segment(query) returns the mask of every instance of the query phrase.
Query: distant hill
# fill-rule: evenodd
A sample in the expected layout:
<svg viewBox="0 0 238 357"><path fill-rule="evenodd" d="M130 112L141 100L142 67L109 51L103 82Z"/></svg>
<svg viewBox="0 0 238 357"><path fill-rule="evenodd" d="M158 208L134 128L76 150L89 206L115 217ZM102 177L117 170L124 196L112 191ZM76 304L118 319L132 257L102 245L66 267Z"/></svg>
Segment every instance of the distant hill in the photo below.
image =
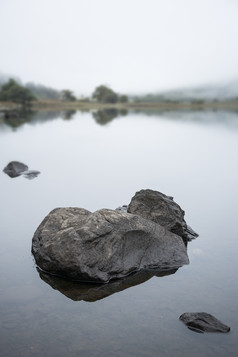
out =
<svg viewBox="0 0 238 357"><path fill-rule="evenodd" d="M60 99L61 95L60 91L57 90L40 84L31 83L28 83L25 85L29 90L30 88L31 92L39 99L43 99L41 100L48 99Z"/></svg>
<svg viewBox="0 0 238 357"><path fill-rule="evenodd" d="M210 101L219 100L217 101L226 100L238 100L238 80L234 81L220 85L210 85L198 87L188 88L183 88L176 90L172 90L158 93L154 94L155 93L139 96L133 96L133 99L142 100L140 101L149 102L172 101L186 102L187 101L191 102L192 101Z"/></svg>

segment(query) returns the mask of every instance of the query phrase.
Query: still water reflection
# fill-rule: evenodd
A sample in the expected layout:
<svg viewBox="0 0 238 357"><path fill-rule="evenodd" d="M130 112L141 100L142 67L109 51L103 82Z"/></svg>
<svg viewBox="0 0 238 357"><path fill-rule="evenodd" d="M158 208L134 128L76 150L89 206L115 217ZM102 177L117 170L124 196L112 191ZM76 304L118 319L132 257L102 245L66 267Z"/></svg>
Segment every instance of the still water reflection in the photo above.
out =
<svg viewBox="0 0 238 357"><path fill-rule="evenodd" d="M141 356L212 356L237 356L238 349L237 262L237 227L238 172L237 163L238 141L238 115L234 112L159 112L134 113L46 112L32 113L30 118L22 116L21 121L10 121L3 117L0 120L0 165L3 169L10 161L19 161L42 172L33 180L26 180L21 176L12 179L1 171L0 175L1 195L0 205L1 213L0 237L1 241L0 260L0 336L1 356ZM185 209L187 221L201 236L188 245L190 265L181 268L176 273L161 277L146 275L136 275L127 280L101 287L77 285L37 273L31 254L31 240L35 230L44 217L54 208L68 206L83 207L91 211L103 208L114 208L129 202L134 193L143 188L150 188L172 196ZM214 315L232 328L231 333L222 336L218 334L200 335L188 330L177 318L186 311L205 311Z"/></svg>
<svg viewBox="0 0 238 357"><path fill-rule="evenodd" d="M83 300L89 302L94 302L101 299L105 298L113 294L117 293L121 291L145 282L154 276L163 277L175 273L177 269L170 270L162 272L142 271L131 275L123 279L119 279L106 284L94 284L74 282L54 276L46 274L38 269L39 275L42 280L49 284L52 288L57 290L69 298L75 301L79 301Z"/></svg>

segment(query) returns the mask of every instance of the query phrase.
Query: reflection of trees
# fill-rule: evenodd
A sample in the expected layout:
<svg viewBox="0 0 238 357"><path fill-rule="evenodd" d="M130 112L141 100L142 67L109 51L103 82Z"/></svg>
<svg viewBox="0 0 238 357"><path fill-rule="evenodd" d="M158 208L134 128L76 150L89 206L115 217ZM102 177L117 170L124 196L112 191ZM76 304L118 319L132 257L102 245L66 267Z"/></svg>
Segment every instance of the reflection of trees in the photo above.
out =
<svg viewBox="0 0 238 357"><path fill-rule="evenodd" d="M41 123L46 122L50 120L54 120L60 118L61 116L61 112L59 111L38 111L40 112L36 112L35 116L33 117L32 124L39 123Z"/></svg>
<svg viewBox="0 0 238 357"><path fill-rule="evenodd" d="M16 128L22 125L23 124L31 121L35 115L36 112L30 110L26 110L22 109L24 110L20 110L10 111L6 112L4 116L4 123L13 128Z"/></svg>
<svg viewBox="0 0 238 357"><path fill-rule="evenodd" d="M120 109L119 112L120 115L123 116L129 115L128 114L128 110L126 109Z"/></svg>
<svg viewBox="0 0 238 357"><path fill-rule="evenodd" d="M81 301L94 302L101 299L105 298L115 293L122 291L126 289L140 284L145 282L154 276L161 277L168 275L174 274L177 270L177 269L166 270L162 271L142 271L132 274L127 277L123 279L119 279L105 284L96 284L75 282L54 276L44 273L38 269L39 274L41 279L51 286L54 289L60 291L64 295L69 298L75 301Z"/></svg>
<svg viewBox="0 0 238 357"><path fill-rule="evenodd" d="M22 110L16 109L15 110L2 112L2 121L7 125L15 129L26 123L36 124L37 123L42 123L46 121L51 120L62 118L66 120L70 120L76 114L77 110L72 109L60 111L46 111L42 110L38 111L27 110L21 109ZM115 118L120 116L124 116L128 115L128 110L124 108L116 109L118 108L105 108L92 113L92 115L96 122L100 125L105 125L111 121ZM89 112L89 109L83 109L85 110L80 110L80 112Z"/></svg>
<svg viewBox="0 0 238 357"><path fill-rule="evenodd" d="M26 123L36 124L37 123L42 123L49 120L53 120L62 117L62 115L60 111L38 111L40 112L33 111L19 110L16 110L12 111L6 111L4 115L3 116L3 122L7 125L15 129Z"/></svg>
<svg viewBox="0 0 238 357"><path fill-rule="evenodd" d="M98 111L93 113L93 116L97 123L101 125L105 125L111 121L118 116L118 110L114 108L107 108L109 109L98 110Z"/></svg>
<svg viewBox="0 0 238 357"><path fill-rule="evenodd" d="M99 110L96 112L95 112L92 114L97 123L101 125L105 125L107 124L115 118L119 116L125 116L128 114L128 110L123 108L118 110L117 108L104 108L106 109Z"/></svg>
<svg viewBox="0 0 238 357"><path fill-rule="evenodd" d="M65 120L70 120L75 113L76 113L76 110L67 110L63 112L62 115Z"/></svg>

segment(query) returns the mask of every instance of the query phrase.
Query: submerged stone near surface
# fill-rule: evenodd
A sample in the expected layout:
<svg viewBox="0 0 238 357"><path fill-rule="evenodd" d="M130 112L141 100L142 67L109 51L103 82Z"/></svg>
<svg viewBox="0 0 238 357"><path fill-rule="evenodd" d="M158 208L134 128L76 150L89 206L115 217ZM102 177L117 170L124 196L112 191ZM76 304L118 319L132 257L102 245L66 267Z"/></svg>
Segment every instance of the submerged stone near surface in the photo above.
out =
<svg viewBox="0 0 238 357"><path fill-rule="evenodd" d="M210 314L204 312L190 313L186 313L182 314L179 318L180 320L186 324L188 328L197 332L215 332L226 333L230 331L230 327L226 325L220 321Z"/></svg>
<svg viewBox="0 0 238 357"><path fill-rule="evenodd" d="M35 232L32 243L32 251L37 265L44 271L59 276L75 280L97 282L108 282L113 279L123 278L133 272L149 269L173 269L189 263L186 247L181 237L169 231L160 225L137 215L114 210L104 209L92 213L82 208L57 208L48 214Z"/></svg>
<svg viewBox="0 0 238 357"><path fill-rule="evenodd" d="M3 173L4 171L9 177L14 178L22 175L23 176L28 179L32 179L36 177L40 174L40 172L35 170L28 170L28 166L20 162L16 161L12 161L3 169Z"/></svg>
<svg viewBox="0 0 238 357"><path fill-rule="evenodd" d="M173 198L157 191L147 189L145 190L141 190L135 194L136 195L132 198L127 210L130 213L136 214L142 217L153 221L159 224L167 229L172 232L182 237L185 242L197 237L199 235L193 231L186 223L184 219L185 212L181 208L177 203L173 201Z"/></svg>

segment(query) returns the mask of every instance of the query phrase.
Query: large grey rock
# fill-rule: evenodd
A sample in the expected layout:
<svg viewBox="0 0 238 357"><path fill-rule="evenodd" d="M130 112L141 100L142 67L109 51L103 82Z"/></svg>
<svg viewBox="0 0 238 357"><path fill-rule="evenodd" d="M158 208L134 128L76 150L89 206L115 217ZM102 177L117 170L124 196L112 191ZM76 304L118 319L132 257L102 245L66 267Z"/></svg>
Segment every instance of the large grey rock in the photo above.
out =
<svg viewBox="0 0 238 357"><path fill-rule="evenodd" d="M159 224L167 229L172 232L182 237L185 242L194 238L198 236L186 223L184 219L185 212L181 208L177 203L173 201L173 198L157 191L147 189L145 190L141 190L135 194L136 195L132 198L127 210L130 213L136 214L142 217L153 221Z"/></svg>
<svg viewBox="0 0 238 357"><path fill-rule="evenodd" d="M181 237L170 232L160 225L136 215L113 210L103 209L93 213L81 208L58 208L49 213L35 232L32 243L32 252L39 267L45 272L75 280L86 281L107 282L111 280L124 277L133 272L145 269L152 269L177 268L189 262L185 245Z"/></svg>
<svg viewBox="0 0 238 357"><path fill-rule="evenodd" d="M179 318L180 320L186 324L188 328L197 332L217 332L226 333L230 331L230 327L226 325L216 318L210 314L204 312L190 313L186 313L182 314Z"/></svg>

